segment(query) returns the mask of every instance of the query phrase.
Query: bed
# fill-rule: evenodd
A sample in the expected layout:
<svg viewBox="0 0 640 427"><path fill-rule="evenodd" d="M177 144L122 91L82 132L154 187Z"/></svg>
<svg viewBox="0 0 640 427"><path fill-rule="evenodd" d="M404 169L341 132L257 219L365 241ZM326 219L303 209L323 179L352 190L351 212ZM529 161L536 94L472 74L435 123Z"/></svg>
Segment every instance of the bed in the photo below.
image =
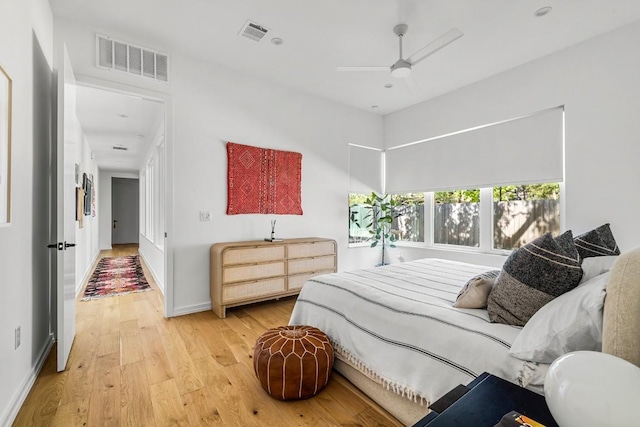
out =
<svg viewBox="0 0 640 427"><path fill-rule="evenodd" d="M521 332L521 327L490 322L486 309L461 309L452 307L462 286L473 277L495 268L438 259L424 259L399 264L314 277L305 284L293 310L290 323L312 325L326 332L334 344L336 358L335 369L404 424L411 425L428 412L428 405L459 384L465 384L486 371L539 393L543 392L544 380L549 364L519 359L510 354L511 345ZM606 297L604 301L604 325L602 329L602 350L640 365L640 248L618 256L606 277Z"/></svg>

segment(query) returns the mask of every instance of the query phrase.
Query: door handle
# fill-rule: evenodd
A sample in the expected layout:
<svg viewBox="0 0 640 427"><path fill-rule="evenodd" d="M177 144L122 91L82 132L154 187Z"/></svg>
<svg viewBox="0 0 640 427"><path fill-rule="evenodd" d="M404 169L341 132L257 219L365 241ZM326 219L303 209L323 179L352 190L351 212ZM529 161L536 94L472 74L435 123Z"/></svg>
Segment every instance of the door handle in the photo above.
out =
<svg viewBox="0 0 640 427"><path fill-rule="evenodd" d="M47 245L47 248L62 250L64 249L64 243L60 242L60 243L51 244Z"/></svg>
<svg viewBox="0 0 640 427"><path fill-rule="evenodd" d="M65 249L71 247L75 247L76 245L76 244L64 242L64 245Z"/></svg>
<svg viewBox="0 0 640 427"><path fill-rule="evenodd" d="M116 223L119 221L117 220L113 220L113 229L116 229Z"/></svg>

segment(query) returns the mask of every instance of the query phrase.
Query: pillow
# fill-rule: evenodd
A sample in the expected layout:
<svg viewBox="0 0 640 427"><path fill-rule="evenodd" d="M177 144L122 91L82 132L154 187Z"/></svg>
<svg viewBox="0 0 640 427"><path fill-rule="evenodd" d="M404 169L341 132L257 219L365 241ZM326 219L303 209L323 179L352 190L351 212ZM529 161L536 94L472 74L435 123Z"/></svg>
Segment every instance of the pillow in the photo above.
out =
<svg viewBox="0 0 640 427"><path fill-rule="evenodd" d="M593 278L555 299L535 313L513 342L509 353L516 358L542 363L550 363L563 354L573 351L584 350L601 351L602 339L603 311L606 285L609 277L609 273L604 273Z"/></svg>
<svg viewBox="0 0 640 427"><path fill-rule="evenodd" d="M491 270L477 275L469 280L463 287L458 295L453 307L462 308L486 308L488 296L498 275L501 270Z"/></svg>
<svg viewBox="0 0 640 427"><path fill-rule="evenodd" d="M548 232L542 236L514 251L507 259L489 295L487 307L490 319L493 322L524 326L534 313L553 299L577 286L582 276L582 271L579 260L572 258Z"/></svg>
<svg viewBox="0 0 640 427"><path fill-rule="evenodd" d="M576 260L580 260L580 256L574 241L573 235L571 229L558 236L554 238L554 239L563 250L572 258Z"/></svg>
<svg viewBox="0 0 640 427"><path fill-rule="evenodd" d="M581 258L604 256L610 256L619 255L620 251L610 228L610 224L606 223L600 227L578 236L574 240L576 246Z"/></svg>
<svg viewBox="0 0 640 427"><path fill-rule="evenodd" d="M603 273L610 271L613 265L618 258L618 256L600 256L598 257L589 257L582 260L583 276L580 283L581 284Z"/></svg>

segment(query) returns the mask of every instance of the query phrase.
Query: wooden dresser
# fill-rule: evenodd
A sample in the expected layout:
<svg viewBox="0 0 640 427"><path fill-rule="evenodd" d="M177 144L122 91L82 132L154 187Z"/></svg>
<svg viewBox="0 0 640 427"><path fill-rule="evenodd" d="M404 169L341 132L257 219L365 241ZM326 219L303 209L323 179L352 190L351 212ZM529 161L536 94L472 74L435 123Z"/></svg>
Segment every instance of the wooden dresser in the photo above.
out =
<svg viewBox="0 0 640 427"><path fill-rule="evenodd" d="M226 317L226 308L261 301L297 294L308 279L316 275L335 272L337 268L337 245L334 240L319 238L300 238L296 239L287 239L280 242L254 241L218 243L211 246L210 285L212 309L220 318Z"/></svg>

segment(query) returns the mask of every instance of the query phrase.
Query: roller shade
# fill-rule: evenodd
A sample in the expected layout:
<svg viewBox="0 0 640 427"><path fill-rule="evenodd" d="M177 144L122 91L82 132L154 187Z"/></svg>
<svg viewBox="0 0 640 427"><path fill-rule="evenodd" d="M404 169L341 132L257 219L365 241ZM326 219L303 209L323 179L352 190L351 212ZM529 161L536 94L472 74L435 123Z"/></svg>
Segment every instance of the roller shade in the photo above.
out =
<svg viewBox="0 0 640 427"><path fill-rule="evenodd" d="M350 185L350 193L370 194L373 191L381 194L382 182L382 172L383 168L382 161L382 150L379 149L349 144L349 163Z"/></svg>
<svg viewBox="0 0 640 427"><path fill-rule="evenodd" d="M386 153L386 191L390 193L448 190L489 187L510 184L557 182L563 181L563 107L556 107L527 116L427 140L410 145L388 149Z"/></svg>

